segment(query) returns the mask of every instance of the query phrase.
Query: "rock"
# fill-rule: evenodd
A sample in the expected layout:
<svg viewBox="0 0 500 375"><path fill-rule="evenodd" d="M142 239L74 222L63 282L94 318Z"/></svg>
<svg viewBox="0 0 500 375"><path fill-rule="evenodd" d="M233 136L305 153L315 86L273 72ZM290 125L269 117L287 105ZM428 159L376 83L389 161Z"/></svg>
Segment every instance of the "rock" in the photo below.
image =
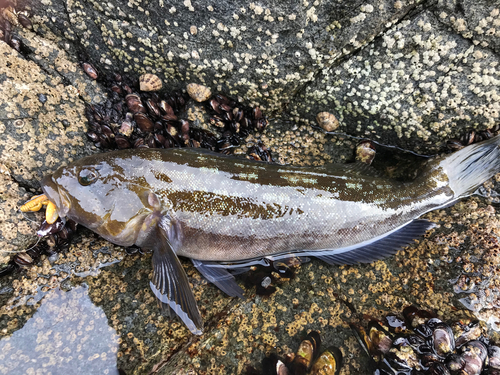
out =
<svg viewBox="0 0 500 375"><path fill-rule="evenodd" d="M99 83L122 72L137 80L141 74L156 74L170 90L183 90L189 82L198 82L215 93L222 91L273 116L263 134L244 142L263 142L279 162L300 165L320 165L333 161L351 160L359 137L428 154L437 153L449 138L457 138L472 127L485 130L498 122L498 7L485 0L435 3L407 1L294 2L250 3L219 2L212 4L178 1L93 3L80 1L46 0L30 4L33 30L14 27L20 53L0 41L0 262L34 243L40 214L32 224L16 208L38 191L38 180L64 163L99 151L87 141L84 106L101 103L107 95ZM368 362L347 324L355 316L366 314L380 318L409 304L436 310L448 319L467 314L464 305L477 310L469 315L490 322L498 321L498 240L500 223L488 199L494 201L500 188L492 183L488 198L469 198L452 207L425 216L439 225L418 241L393 257L370 264L336 267L314 260L299 267L295 278L276 282L277 291L268 298L255 296L252 287L245 292L247 300L233 300L205 281L189 262L184 263L206 324L204 337L193 337L181 323L160 315L149 287L150 261L148 253L124 257L121 249L83 230L70 248L55 261L42 258L37 266L0 279L0 336L23 335L21 328L52 293L85 283L90 301L99 307L99 321L108 320L110 332L116 332L116 349L99 353L117 357L117 366L128 374L210 372L243 373L249 365L258 368L265 353L277 351L286 355L299 346L301 331L314 329L321 333L326 346L339 346L348 359L346 373L368 373ZM339 116L341 134L327 135L315 126L315 114L327 110ZM42 361L51 348L41 339L34 348L20 347L28 358ZM73 302L60 308L49 304L56 317L79 317L79 305ZM84 62L92 64L99 73L96 82L87 76L80 65ZM50 336L49 342L58 342L55 334L40 331L40 337ZM188 108L193 118L201 117L198 109ZM80 318L86 329L92 327L91 320ZM99 270L102 265L122 260L119 264Z"/></svg>

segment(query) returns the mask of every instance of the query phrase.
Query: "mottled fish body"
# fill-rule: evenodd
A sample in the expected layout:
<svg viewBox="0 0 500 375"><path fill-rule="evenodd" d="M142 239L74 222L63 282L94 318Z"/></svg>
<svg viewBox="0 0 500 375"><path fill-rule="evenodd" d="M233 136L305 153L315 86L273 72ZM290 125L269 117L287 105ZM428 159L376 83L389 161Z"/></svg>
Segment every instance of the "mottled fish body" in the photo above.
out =
<svg viewBox="0 0 500 375"><path fill-rule="evenodd" d="M448 156L429 162L424 172L414 181L406 183L389 180L382 177L368 166L360 164L330 165L322 167L296 167L251 161L193 149L146 149L124 150L86 157L58 170L42 180L42 189L61 217L67 217L87 227L113 243L125 246L135 245L153 249L153 271L152 290L161 302L171 307L194 333L202 333L202 320L183 269L176 256L188 256L207 279L232 296L242 296L242 291L226 268L225 264L264 258L282 258L298 255L315 256L332 264L368 262L390 255L426 231L432 224L417 218L427 212L447 205L460 198L471 194L487 179L500 170L499 136L484 142L473 145Z"/></svg>

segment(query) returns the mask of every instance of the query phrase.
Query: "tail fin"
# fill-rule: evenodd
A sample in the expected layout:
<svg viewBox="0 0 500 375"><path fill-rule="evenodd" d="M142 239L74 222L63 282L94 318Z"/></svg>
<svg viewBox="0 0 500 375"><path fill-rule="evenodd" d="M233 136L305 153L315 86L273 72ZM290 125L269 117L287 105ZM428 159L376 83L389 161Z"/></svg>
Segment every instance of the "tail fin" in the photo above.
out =
<svg viewBox="0 0 500 375"><path fill-rule="evenodd" d="M480 185L500 171L500 135L499 135L488 140L468 146L442 159L438 164L448 176L450 188L453 190L455 198L466 196L473 194Z"/></svg>

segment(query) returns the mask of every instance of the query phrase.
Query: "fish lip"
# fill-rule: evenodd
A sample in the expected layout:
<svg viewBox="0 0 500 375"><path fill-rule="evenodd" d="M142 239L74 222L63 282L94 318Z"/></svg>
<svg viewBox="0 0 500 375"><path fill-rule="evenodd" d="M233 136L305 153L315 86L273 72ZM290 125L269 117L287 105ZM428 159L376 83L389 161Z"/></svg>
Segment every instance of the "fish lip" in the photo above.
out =
<svg viewBox="0 0 500 375"><path fill-rule="evenodd" d="M66 192L61 189L59 189L57 185L54 181L52 175L48 175L43 178L41 182L41 186L44 193L51 202L55 204L57 209L59 217L66 217L70 209L71 205Z"/></svg>

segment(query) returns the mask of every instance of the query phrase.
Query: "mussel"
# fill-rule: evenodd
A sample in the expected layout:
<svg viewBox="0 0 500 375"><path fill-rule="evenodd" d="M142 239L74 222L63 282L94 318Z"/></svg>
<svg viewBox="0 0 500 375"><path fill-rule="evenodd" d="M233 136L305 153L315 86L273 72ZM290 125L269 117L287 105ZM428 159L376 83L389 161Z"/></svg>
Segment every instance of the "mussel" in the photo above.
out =
<svg viewBox="0 0 500 375"><path fill-rule="evenodd" d="M318 358L314 363L311 369L310 374L317 375L338 375L342 366L342 362L343 358L341 351L337 347L331 346L321 353Z"/></svg>

